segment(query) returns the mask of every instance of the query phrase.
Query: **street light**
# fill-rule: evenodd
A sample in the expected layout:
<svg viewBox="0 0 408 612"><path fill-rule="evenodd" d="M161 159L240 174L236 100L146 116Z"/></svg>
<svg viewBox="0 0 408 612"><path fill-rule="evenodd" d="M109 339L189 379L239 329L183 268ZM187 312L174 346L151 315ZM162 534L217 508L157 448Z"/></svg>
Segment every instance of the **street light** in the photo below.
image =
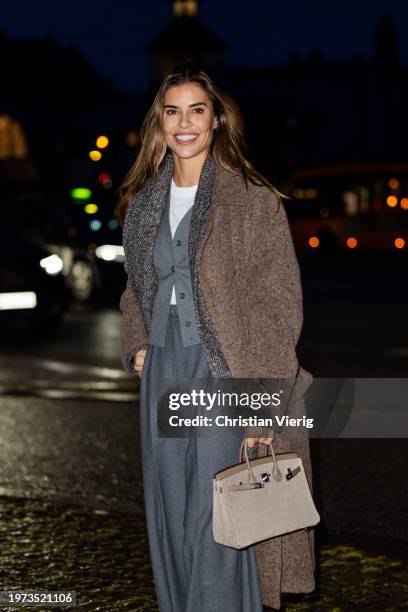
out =
<svg viewBox="0 0 408 612"><path fill-rule="evenodd" d="M102 154L101 152L96 150L93 150L89 152L89 156L92 161L98 161L102 158Z"/></svg>
<svg viewBox="0 0 408 612"><path fill-rule="evenodd" d="M107 147L109 143L109 139L104 135L102 135L98 137L96 141L96 146L101 149L103 149Z"/></svg>

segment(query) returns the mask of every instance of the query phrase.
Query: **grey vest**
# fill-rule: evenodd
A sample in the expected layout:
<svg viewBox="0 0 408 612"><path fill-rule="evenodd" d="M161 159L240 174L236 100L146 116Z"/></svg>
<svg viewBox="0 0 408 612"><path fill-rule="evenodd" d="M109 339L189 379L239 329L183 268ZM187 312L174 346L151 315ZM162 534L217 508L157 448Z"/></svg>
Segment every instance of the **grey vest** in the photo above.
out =
<svg viewBox="0 0 408 612"><path fill-rule="evenodd" d="M169 189L166 206L162 217L158 234L154 244L153 259L155 269L159 279L159 283L154 302L149 340L150 344L163 347L165 343L165 337L173 285L174 282L181 334L184 346L189 346L201 342L197 327L192 290L188 252L188 239L193 205L180 221L173 238L171 236L171 230L169 218L170 206L170 189Z"/></svg>

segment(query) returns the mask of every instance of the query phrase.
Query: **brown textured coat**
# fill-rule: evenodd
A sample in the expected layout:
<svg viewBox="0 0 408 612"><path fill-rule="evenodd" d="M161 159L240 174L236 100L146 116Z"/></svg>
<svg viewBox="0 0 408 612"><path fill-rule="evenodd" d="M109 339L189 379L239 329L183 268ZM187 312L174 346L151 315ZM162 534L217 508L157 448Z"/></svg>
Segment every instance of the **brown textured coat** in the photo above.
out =
<svg viewBox="0 0 408 612"><path fill-rule="evenodd" d="M241 177L233 175L216 163L211 195L211 207L206 231L200 245L198 257L201 287L214 322L220 344L233 376L239 378L285 378L296 377L299 365L296 354L296 346L303 323L302 293L299 269L285 210L282 204L278 209L276 197L267 188L249 183L248 191ZM281 592L310 593L315 587L314 529L290 533L256 544L256 557L264 605L279 609ZM128 282L119 304L122 313L120 350L124 367L131 371L130 355L137 349L148 346L148 331L134 288L134 282L128 268ZM276 453L295 450L303 461L309 484L312 489L312 477L308 439L275 434L273 445ZM292 414L303 414L303 393L311 381L312 376L301 367L297 377L306 384L296 386L290 410ZM266 446L258 445L258 456L264 456L267 450Z"/></svg>

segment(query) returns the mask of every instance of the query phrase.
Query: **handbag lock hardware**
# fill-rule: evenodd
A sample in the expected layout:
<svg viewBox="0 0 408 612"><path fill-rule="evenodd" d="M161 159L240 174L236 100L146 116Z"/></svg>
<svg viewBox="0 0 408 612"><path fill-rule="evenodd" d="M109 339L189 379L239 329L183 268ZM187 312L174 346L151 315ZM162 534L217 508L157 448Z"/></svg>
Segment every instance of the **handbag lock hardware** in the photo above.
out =
<svg viewBox="0 0 408 612"><path fill-rule="evenodd" d="M265 488L264 487L264 483L262 482L256 482L254 483L245 483L245 486L250 488L251 489ZM239 485L243 485L244 483L241 481L239 481Z"/></svg>
<svg viewBox="0 0 408 612"><path fill-rule="evenodd" d="M287 470L286 479L289 480L295 476L300 472L300 466L298 466L292 471L290 467L287 468Z"/></svg>

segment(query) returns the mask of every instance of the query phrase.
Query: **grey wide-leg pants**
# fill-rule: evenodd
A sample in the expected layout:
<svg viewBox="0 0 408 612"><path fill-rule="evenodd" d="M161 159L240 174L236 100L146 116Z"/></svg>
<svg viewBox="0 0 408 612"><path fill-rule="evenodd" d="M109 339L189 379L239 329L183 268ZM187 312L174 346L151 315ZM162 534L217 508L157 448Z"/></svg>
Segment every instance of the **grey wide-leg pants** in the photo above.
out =
<svg viewBox="0 0 408 612"><path fill-rule="evenodd" d="M140 385L140 423L145 505L150 551L156 590L161 612L263 612L254 547L238 550L215 543L212 532L212 479L215 472L238 461L239 448L242 437L238 435L214 438L197 436L194 432L187 438L166 438L157 436L156 413L159 381L164 377L175 380L183 377L208 379L210 375L202 344L183 347L176 305L171 305L168 320L164 347L150 345L145 358Z"/></svg>

